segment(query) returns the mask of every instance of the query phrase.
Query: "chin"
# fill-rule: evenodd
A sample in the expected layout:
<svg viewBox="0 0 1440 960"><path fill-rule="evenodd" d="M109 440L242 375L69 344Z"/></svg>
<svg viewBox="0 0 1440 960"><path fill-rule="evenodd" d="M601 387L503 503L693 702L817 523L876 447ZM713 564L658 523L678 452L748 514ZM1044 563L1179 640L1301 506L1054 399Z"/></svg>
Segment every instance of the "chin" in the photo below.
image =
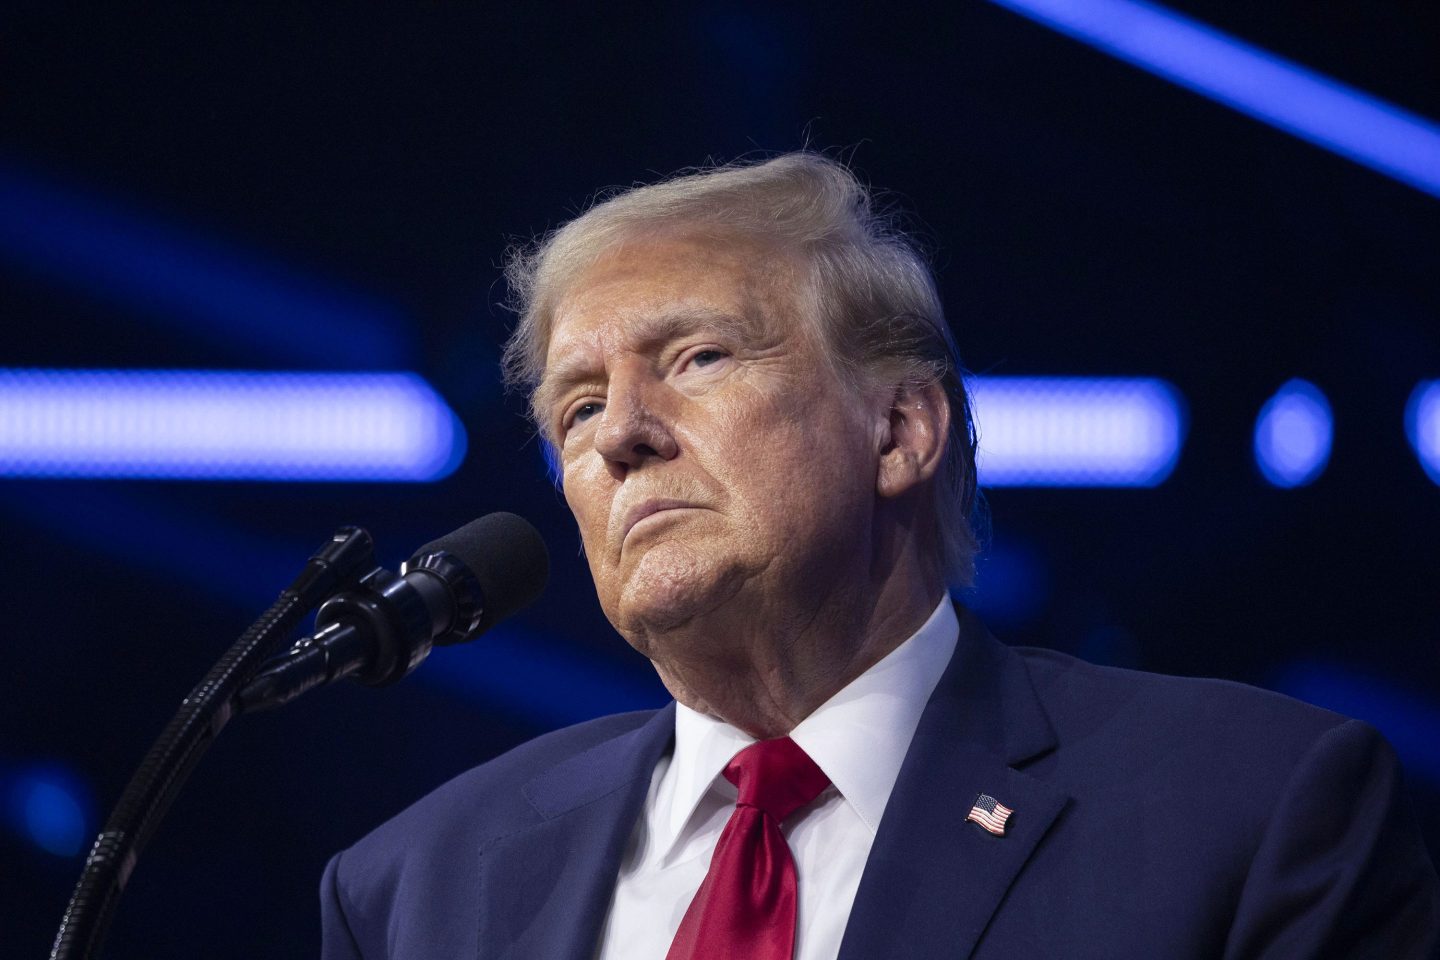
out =
<svg viewBox="0 0 1440 960"><path fill-rule="evenodd" d="M732 564L721 564L678 543L660 543L647 550L631 569L621 571L624 579L613 611L606 610L616 628L628 636L668 632L684 626L697 617L713 611L735 595L745 579L740 567Z"/></svg>

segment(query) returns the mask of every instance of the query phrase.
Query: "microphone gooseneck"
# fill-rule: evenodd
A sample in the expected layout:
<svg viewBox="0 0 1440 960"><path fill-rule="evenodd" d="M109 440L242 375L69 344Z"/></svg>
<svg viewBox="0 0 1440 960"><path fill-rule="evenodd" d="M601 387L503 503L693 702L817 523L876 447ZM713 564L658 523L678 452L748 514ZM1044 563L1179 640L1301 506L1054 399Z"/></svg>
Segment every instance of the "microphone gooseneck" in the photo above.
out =
<svg viewBox="0 0 1440 960"><path fill-rule="evenodd" d="M374 564L372 540L366 530L344 526L310 558L304 569L268 610L236 641L185 699L133 775L93 845L64 914L51 951L51 960L90 960L98 955L116 906L138 858L191 771L233 715L232 698L315 605L334 592L352 586Z"/></svg>
<svg viewBox="0 0 1440 960"><path fill-rule="evenodd" d="M50 960L93 960L98 955L117 903L141 852L211 742L237 713L279 705L318 685L346 676L375 685L394 682L413 670L436 644L468 641L538 597L548 576L548 553L532 525L512 514L497 513L481 518L417 551L397 575L376 566L370 534L356 527L341 528L311 558L294 582L230 649L192 691L137 770L91 850L57 933ZM317 632L278 657L267 659L317 603Z"/></svg>
<svg viewBox="0 0 1440 960"><path fill-rule="evenodd" d="M512 513L495 513L480 518L419 549L396 574L378 567L363 577L356 588L334 595L317 610L316 632L264 666L234 699L237 711L252 712L279 706L314 688L349 677L367 685L380 686L396 682L414 670L436 646L472 641L504 618L525 607L540 595L548 578L548 553L535 527Z"/></svg>

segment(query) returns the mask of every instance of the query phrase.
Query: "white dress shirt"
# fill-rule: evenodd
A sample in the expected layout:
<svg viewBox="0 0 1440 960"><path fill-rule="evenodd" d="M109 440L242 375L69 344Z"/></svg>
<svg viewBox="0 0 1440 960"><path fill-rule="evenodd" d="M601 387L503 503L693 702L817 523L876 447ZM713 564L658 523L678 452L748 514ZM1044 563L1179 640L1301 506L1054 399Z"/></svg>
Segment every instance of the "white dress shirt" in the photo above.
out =
<svg viewBox="0 0 1440 960"><path fill-rule="evenodd" d="M816 709L789 734L832 781L814 802L781 825L796 863L799 897L794 960L832 960L836 957L871 846L921 714L957 643L958 621L947 596L914 635ZM728 724L677 704L674 749L655 768L643 811L630 838L600 942L597 960L664 960L685 913L706 874L718 839L734 808L738 790L721 775L726 763L755 739Z"/></svg>

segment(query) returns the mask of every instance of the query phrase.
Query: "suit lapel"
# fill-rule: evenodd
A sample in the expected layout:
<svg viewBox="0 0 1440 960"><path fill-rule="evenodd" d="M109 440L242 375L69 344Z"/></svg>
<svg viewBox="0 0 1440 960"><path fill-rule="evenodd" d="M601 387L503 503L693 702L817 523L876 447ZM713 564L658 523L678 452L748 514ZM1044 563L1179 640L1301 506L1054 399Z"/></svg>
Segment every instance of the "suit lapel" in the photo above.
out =
<svg viewBox="0 0 1440 960"><path fill-rule="evenodd" d="M588 960L593 956L624 850L645 798L653 769L673 737L674 711L672 703L639 728L559 764L526 785L524 792L539 821L487 843L480 852L480 890L482 901L479 938L481 959Z"/></svg>
<svg viewBox="0 0 1440 960"><path fill-rule="evenodd" d="M1023 660L993 639L971 615L961 609L961 634L955 655L926 707L889 801L858 890L840 952L840 960L881 960L885 958L961 958L970 956L999 903L1069 798L1016 768L1055 747L1054 733L1038 702ZM1003 837L995 837L964 818L981 792L1014 810Z"/></svg>

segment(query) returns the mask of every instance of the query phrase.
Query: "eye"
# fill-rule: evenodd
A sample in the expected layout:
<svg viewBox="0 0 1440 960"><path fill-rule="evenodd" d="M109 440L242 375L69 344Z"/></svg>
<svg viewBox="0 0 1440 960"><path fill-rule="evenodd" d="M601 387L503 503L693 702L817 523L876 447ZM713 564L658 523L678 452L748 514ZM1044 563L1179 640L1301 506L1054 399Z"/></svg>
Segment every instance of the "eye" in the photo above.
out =
<svg viewBox="0 0 1440 960"><path fill-rule="evenodd" d="M721 350L712 348L700 350L688 357L686 365L703 369L714 365L728 357L727 353Z"/></svg>
<svg viewBox="0 0 1440 960"><path fill-rule="evenodd" d="M584 423L603 410L603 403L593 401L582 404L574 409L562 422L562 429L567 431L573 427Z"/></svg>

